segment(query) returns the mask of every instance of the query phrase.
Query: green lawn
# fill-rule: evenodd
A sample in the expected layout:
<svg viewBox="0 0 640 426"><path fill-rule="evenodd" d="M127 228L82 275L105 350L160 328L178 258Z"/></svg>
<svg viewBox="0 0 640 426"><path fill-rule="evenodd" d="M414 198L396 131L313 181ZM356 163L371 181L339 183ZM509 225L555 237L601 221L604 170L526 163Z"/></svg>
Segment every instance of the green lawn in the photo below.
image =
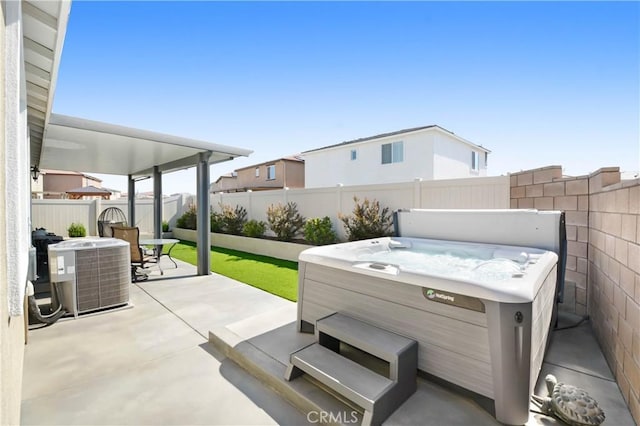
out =
<svg viewBox="0 0 640 426"><path fill-rule="evenodd" d="M214 272L261 289L292 301L297 301L298 274L297 269L297 263L218 247L211 247L211 262L210 269ZM197 263L196 244L182 241L175 246L171 252L171 256L194 265Z"/></svg>

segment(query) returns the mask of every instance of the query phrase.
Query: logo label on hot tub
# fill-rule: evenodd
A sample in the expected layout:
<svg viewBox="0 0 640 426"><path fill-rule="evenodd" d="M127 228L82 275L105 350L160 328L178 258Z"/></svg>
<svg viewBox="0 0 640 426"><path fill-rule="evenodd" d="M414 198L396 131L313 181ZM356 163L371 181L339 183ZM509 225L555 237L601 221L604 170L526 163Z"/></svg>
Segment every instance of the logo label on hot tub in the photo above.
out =
<svg viewBox="0 0 640 426"><path fill-rule="evenodd" d="M423 295L430 301L441 303L475 311L485 313L485 307L481 300L473 297L427 288L423 288Z"/></svg>

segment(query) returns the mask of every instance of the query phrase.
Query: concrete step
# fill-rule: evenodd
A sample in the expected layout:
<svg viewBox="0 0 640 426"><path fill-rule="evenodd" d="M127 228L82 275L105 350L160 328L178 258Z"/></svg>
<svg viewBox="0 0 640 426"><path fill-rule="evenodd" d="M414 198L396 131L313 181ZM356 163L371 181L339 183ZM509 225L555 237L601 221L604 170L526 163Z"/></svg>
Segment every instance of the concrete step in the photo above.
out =
<svg viewBox="0 0 640 426"><path fill-rule="evenodd" d="M287 381L300 374L300 372L290 371L292 366L311 376L331 389L368 411L372 411L377 401L381 399L394 385L393 381L370 370L316 343L306 347L299 351L291 354L291 365L287 372Z"/></svg>
<svg viewBox="0 0 640 426"><path fill-rule="evenodd" d="M287 400L301 412L310 416L311 420L318 420L319 413L343 413L342 418L335 418L327 422L327 426L352 426L361 422L362 418L362 410L355 404L333 393L323 391L326 387L314 379L285 381L285 372L289 364L290 354L313 343L313 335L297 333L295 322L291 322L284 327L267 332L257 338L250 338L246 340L233 329L226 327L218 327L208 333L211 350L219 351L221 355L243 368ZM258 318L259 327L263 325L264 318ZM273 416L274 420L278 421L278 416Z"/></svg>

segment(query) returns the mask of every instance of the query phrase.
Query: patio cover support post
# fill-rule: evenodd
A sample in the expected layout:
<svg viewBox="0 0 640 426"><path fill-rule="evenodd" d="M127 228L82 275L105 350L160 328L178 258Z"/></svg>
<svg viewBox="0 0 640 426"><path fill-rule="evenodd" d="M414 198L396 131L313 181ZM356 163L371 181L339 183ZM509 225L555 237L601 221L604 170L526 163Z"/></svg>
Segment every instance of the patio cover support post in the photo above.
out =
<svg viewBox="0 0 640 426"><path fill-rule="evenodd" d="M128 216L129 226L135 226L136 221L135 220L135 181L132 175L128 175Z"/></svg>
<svg viewBox="0 0 640 426"><path fill-rule="evenodd" d="M154 214L153 233L155 239L161 238L162 226L162 209L163 205L162 190L162 175L160 171L158 166L153 166L153 176L154 198L153 210Z"/></svg>
<svg viewBox="0 0 640 426"><path fill-rule="evenodd" d="M197 166L197 227L197 275L210 275L210 226L209 211L210 207L209 194L209 183L210 179L209 172L209 160L211 152L199 153L199 160Z"/></svg>

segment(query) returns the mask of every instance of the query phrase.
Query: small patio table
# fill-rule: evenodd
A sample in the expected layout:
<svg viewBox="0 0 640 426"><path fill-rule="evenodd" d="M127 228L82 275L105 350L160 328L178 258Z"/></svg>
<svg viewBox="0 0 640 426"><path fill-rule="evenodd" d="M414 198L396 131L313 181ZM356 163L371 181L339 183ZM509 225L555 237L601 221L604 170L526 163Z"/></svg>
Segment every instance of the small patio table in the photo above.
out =
<svg viewBox="0 0 640 426"><path fill-rule="evenodd" d="M173 247L181 240L175 239L168 239L163 238L159 239L142 239L139 241L140 245L149 246L154 246L154 255L162 276L164 274L162 269L160 263L161 256L166 255L177 268L177 264L172 258L170 254ZM163 253L163 245L170 245L169 249L167 253Z"/></svg>

